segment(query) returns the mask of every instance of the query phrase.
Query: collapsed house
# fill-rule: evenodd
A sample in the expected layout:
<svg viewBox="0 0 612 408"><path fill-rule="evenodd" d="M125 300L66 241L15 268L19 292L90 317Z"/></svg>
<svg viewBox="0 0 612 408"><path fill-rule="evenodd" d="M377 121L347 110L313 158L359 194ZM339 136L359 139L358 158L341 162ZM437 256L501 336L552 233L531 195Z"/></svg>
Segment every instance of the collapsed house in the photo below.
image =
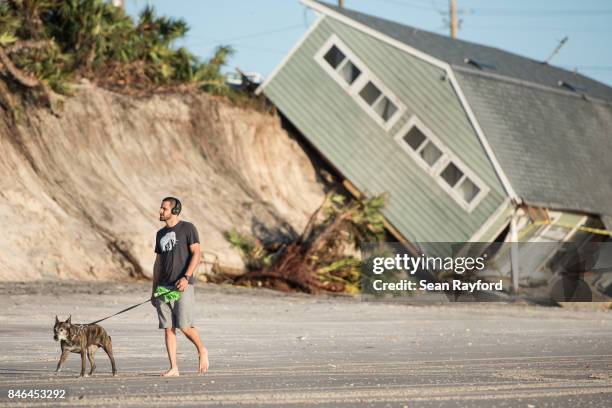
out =
<svg viewBox="0 0 612 408"><path fill-rule="evenodd" d="M387 192L390 200L384 212L389 231L400 241L434 255L445 255L451 242L540 241L549 243L542 252L530 257L528 265L515 266L514 286L533 283L562 242L606 239L612 227L612 160L612 88L585 76L495 48L454 39L318 1L302 0L303 4L317 12L317 20L259 89L322 157L337 171L353 194L371 196ZM496 271L508 276L510 269L498 259ZM497 251L498 258L506 252L503 248Z"/></svg>

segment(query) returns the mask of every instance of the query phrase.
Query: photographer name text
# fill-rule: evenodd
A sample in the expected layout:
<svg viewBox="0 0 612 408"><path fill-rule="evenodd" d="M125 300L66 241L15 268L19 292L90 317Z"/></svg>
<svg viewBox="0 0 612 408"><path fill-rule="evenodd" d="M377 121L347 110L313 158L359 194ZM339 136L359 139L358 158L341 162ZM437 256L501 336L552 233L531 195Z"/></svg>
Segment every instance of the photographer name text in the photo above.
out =
<svg viewBox="0 0 612 408"><path fill-rule="evenodd" d="M479 280L475 282L467 282L455 279L449 282L430 282L425 280L421 280L417 282L409 280L402 280L395 282L386 282L382 280L374 280L372 283L372 287L377 291L413 291L417 290L430 291L450 291L450 290L471 292L492 290L501 291L503 288L503 284L502 280L495 282L486 282Z"/></svg>

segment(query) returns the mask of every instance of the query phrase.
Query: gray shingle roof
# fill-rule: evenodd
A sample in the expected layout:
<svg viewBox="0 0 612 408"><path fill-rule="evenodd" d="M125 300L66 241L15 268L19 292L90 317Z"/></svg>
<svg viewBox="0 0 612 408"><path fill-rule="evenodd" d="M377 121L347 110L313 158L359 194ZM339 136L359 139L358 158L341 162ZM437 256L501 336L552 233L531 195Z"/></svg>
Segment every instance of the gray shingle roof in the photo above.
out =
<svg viewBox="0 0 612 408"><path fill-rule="evenodd" d="M483 64L482 71L488 72L550 87L559 88L559 80L573 85L577 90L593 97L612 101L612 88L582 75L495 48L460 40L454 40L448 37L425 31L388 20L365 14L344 8L340 8L318 0L317 3L371 28L394 39L432 56L451 65L468 69L481 70L464 61L467 58Z"/></svg>
<svg viewBox="0 0 612 408"><path fill-rule="evenodd" d="M528 203L555 209L565 209L591 213L612 215L612 106L606 103L589 101L571 94L551 92L546 89L466 71L458 71L456 75L460 85L474 112L497 158L518 195Z"/></svg>

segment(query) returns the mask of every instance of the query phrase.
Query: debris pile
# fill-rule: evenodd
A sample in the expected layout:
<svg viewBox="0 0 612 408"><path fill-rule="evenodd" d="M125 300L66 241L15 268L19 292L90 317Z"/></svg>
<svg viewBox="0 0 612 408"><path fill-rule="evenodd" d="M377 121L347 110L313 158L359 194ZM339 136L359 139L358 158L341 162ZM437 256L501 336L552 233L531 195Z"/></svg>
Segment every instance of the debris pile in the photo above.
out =
<svg viewBox="0 0 612 408"><path fill-rule="evenodd" d="M312 215L301 234L286 243L264 243L256 239L239 233L235 230L226 232L226 239L241 252L248 272L234 279L237 284L263 286L286 291L295 290L311 293L324 291L333 292L358 293L360 289L360 271L361 261L358 257L357 251L362 243L380 241L386 236L381 211L386 201L385 195L363 200L347 200L345 196L332 191L326 195L324 202Z"/></svg>

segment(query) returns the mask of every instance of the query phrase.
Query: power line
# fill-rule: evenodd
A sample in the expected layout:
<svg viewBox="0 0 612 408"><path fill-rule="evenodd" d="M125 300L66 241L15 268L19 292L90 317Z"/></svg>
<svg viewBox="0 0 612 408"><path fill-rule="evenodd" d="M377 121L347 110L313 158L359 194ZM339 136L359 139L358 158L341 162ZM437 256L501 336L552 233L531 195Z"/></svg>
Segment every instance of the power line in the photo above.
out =
<svg viewBox="0 0 612 408"><path fill-rule="evenodd" d="M299 28L304 28L304 24L298 24L270 30L263 31L250 34L247 34L236 37L224 39L216 39L205 37L191 37L196 39L200 38L205 40L205 42L195 43L190 44L193 45L199 45L211 43L226 43L238 40L247 39L285 32L295 30Z"/></svg>
<svg viewBox="0 0 612 408"><path fill-rule="evenodd" d="M401 4L409 5L410 4L414 4L414 2L425 3L435 6L443 7L447 7L448 5L448 1L444 0L406 0L408 1L402 0L395 0L396 3Z"/></svg>
<svg viewBox="0 0 612 408"><path fill-rule="evenodd" d="M283 55L287 54L287 50L282 51L277 49L273 49L256 46L254 46L247 44L241 43L237 43L239 44L232 44L235 46L242 49L251 50L261 52L265 52L274 54Z"/></svg>
<svg viewBox="0 0 612 408"><path fill-rule="evenodd" d="M530 26L508 25L494 25L468 24L466 28L477 30L510 30L515 31L522 30L526 30L534 32L543 31L552 31L575 32L600 33L611 33L611 30L601 29L595 29L575 27L562 27L540 26Z"/></svg>
<svg viewBox="0 0 612 408"><path fill-rule="evenodd" d="M475 16L487 16L516 17L539 18L562 17L568 16L575 17L586 17L612 14L612 9L572 9L558 10L536 9L532 10L528 9L492 8L471 7L470 9L464 10ZM441 12L437 7L444 8L440 3L435 3L434 0L422 0L422 3L414 3L415 0L406 1L404 0L375 0L377 1L404 7L434 12ZM424 5L425 2L429 2L429 7Z"/></svg>
<svg viewBox="0 0 612 408"><path fill-rule="evenodd" d="M476 8L470 8L469 12L475 16L484 16L489 17L493 16L508 17L542 18L567 17L565 16L576 17L588 17L606 15L612 14L612 9L593 9L589 10L585 9L548 10L510 9L498 9Z"/></svg>
<svg viewBox="0 0 612 408"><path fill-rule="evenodd" d="M418 4L397 0L376 0L376 1L385 3L392 4L403 7L406 7L414 9L418 9L433 12L438 12L433 5L431 6L425 6L422 4Z"/></svg>
<svg viewBox="0 0 612 408"><path fill-rule="evenodd" d="M579 65L575 66L560 66L563 68L571 70L574 69L580 70L595 71L612 71L612 66L584 66Z"/></svg>

